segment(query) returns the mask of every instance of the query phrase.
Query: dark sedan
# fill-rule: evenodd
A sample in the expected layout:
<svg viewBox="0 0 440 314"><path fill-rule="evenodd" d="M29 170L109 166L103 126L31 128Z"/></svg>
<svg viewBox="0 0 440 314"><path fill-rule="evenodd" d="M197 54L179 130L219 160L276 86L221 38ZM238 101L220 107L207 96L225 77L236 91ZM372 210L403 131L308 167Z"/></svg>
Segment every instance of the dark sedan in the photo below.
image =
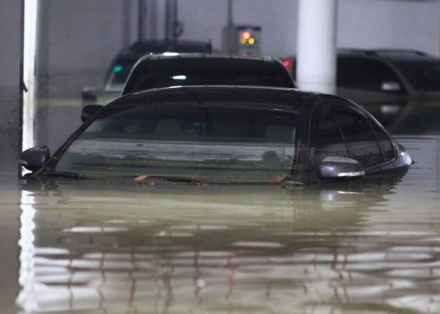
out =
<svg viewBox="0 0 440 314"><path fill-rule="evenodd" d="M48 149L44 147L35 148L22 153L21 164L35 172L35 176L68 176L80 178L97 178L124 177L138 180L153 179L171 181L238 183L307 183L331 180L343 180L407 168L412 161L405 149L393 140L388 133L370 114L354 103L336 96L305 92L292 89L230 86L206 87L195 86L157 89L135 93L120 98L102 109L81 126L50 159Z"/></svg>

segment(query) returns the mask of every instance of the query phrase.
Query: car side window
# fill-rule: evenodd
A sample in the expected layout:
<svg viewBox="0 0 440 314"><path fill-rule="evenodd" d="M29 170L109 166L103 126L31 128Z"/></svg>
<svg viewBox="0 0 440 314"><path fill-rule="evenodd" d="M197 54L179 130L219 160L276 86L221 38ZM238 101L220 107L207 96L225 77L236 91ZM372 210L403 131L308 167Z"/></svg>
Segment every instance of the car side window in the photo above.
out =
<svg viewBox="0 0 440 314"><path fill-rule="evenodd" d="M395 157L395 152L393 143L391 139L375 121L372 121L371 124L384 153L385 161L390 161L394 159Z"/></svg>
<svg viewBox="0 0 440 314"><path fill-rule="evenodd" d="M316 109L312 117L311 130L311 139L310 144L313 151L315 161L319 162L323 159L328 156L349 157L347 147L339 127L331 110L331 105L322 105Z"/></svg>
<svg viewBox="0 0 440 314"><path fill-rule="evenodd" d="M383 162L383 157L381 149L372 128L368 118L353 110L345 106L341 106L335 105L332 109L333 114L340 128L347 145L349 153L349 157L360 162L365 169L367 169Z"/></svg>
<svg viewBox="0 0 440 314"><path fill-rule="evenodd" d="M401 83L399 79L392 69L382 62L365 58L353 57L338 57L337 74L337 86L358 89L381 92L383 83L389 81ZM399 93L403 93L402 89Z"/></svg>

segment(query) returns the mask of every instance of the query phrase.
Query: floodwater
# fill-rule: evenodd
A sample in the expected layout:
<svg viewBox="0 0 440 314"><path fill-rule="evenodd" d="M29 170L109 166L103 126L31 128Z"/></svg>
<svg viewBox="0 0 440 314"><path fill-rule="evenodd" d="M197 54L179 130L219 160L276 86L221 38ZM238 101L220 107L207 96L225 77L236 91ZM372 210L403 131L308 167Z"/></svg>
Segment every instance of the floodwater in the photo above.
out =
<svg viewBox="0 0 440 314"><path fill-rule="evenodd" d="M301 187L204 185L200 186L166 183L145 184L118 182L101 184L91 181L57 181L41 184L9 181L1 190L2 232L1 302L4 313L317 313L440 313L440 135L429 134L396 136L407 148L416 163L401 177L389 176L341 184Z"/></svg>

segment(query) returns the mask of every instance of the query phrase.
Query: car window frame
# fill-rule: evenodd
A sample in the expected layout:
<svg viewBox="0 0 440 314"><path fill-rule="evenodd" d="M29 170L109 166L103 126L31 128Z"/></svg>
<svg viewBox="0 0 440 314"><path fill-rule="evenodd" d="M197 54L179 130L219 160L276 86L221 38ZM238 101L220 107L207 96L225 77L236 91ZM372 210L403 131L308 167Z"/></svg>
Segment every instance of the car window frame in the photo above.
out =
<svg viewBox="0 0 440 314"><path fill-rule="evenodd" d="M338 106L352 111L358 114L367 120L368 125L369 123L370 130L373 134L376 141L379 147L383 162L376 165L371 166L365 169L366 171L370 171L383 166L390 163L394 162L397 158L397 149L395 141L392 138L387 130L369 113L355 104L350 102L346 102L342 100L335 100L324 100L318 103L313 109L310 114L307 131L308 141L308 154L310 157L312 148L311 144L312 138L312 133L313 121L316 115L317 110L326 105L330 106L329 112L331 113L333 110L333 106ZM387 138L392 144L394 156L391 160L386 160L385 152L381 142L378 138L376 132L372 126L372 123L375 123L378 128L384 133ZM335 119L336 123L338 124L339 130L344 141L347 151L350 152L347 142L344 136L337 120ZM349 154L351 159L351 154Z"/></svg>

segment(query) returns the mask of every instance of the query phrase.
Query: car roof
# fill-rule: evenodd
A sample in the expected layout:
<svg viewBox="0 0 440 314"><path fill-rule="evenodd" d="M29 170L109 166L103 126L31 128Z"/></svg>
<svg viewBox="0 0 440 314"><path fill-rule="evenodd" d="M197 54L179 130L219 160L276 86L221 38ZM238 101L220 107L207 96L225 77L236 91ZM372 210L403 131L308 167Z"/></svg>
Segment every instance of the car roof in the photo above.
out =
<svg viewBox="0 0 440 314"><path fill-rule="evenodd" d="M338 57L345 56L364 56L382 59L385 59L392 62L395 61L428 61L439 60L440 58L435 57L428 54L424 52L418 50L396 49L338 49Z"/></svg>
<svg viewBox="0 0 440 314"><path fill-rule="evenodd" d="M269 101L275 104L291 106L293 99L306 98L324 94L313 92L304 91L292 88L265 87L257 86L176 86L167 88L150 89L136 92L120 97L107 106L115 106L133 104L133 101L141 100L147 102L180 102L195 101L201 103L208 102L233 100L237 102L265 102ZM325 95L333 98L341 98L333 95Z"/></svg>
<svg viewBox="0 0 440 314"><path fill-rule="evenodd" d="M204 59L211 60L220 60L224 61L231 60L243 60L246 62L254 62L277 63L280 61L269 56L259 57L240 56L232 55L219 55L203 53L174 53L172 54L153 54L145 55L138 61L138 65L145 62L152 62L160 60L174 60L178 59L185 60L200 60Z"/></svg>
<svg viewBox="0 0 440 314"><path fill-rule="evenodd" d="M176 41L154 40L149 40L145 41L139 41L124 49L118 54L118 60L137 60L146 54L151 53L178 52L185 52L189 53L196 52L202 52L209 53L211 50L211 44L207 42L197 41Z"/></svg>

